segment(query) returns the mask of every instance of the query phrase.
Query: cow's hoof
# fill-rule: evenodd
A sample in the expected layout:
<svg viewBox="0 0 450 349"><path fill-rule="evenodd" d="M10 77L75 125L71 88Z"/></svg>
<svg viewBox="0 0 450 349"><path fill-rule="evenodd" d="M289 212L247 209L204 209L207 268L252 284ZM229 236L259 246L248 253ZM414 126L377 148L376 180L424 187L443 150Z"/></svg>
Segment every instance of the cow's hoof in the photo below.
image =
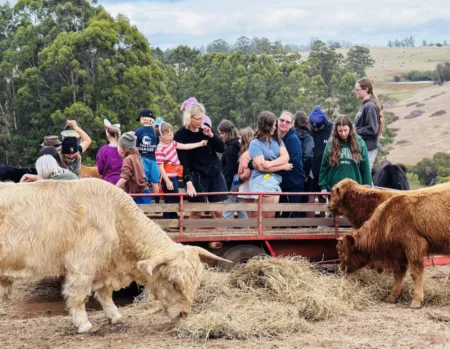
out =
<svg viewBox="0 0 450 349"><path fill-rule="evenodd" d="M421 302L419 301L414 301L410 304L410 308L413 309L420 309L421 307Z"/></svg>
<svg viewBox="0 0 450 349"><path fill-rule="evenodd" d="M110 323L113 325L124 324L124 319L122 315L118 315L120 316L110 319Z"/></svg>
<svg viewBox="0 0 450 349"><path fill-rule="evenodd" d="M386 304L387 303L395 303L397 299L398 298L390 295L385 299Z"/></svg>
<svg viewBox="0 0 450 349"><path fill-rule="evenodd" d="M79 326L78 331L79 334L87 333L88 332L92 329L93 326L89 321Z"/></svg>

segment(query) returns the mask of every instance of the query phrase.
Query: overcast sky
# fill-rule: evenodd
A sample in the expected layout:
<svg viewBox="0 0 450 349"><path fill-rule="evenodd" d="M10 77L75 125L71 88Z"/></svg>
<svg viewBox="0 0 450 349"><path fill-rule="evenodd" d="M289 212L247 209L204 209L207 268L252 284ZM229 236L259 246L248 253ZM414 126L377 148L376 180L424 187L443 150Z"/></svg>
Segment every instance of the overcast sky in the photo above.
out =
<svg viewBox="0 0 450 349"><path fill-rule="evenodd" d="M424 40L438 42L446 40L450 43L450 9L449 0L371 0L367 1L357 0L295 0L183 0L98 0L99 4L103 5L114 17L121 12L146 35L152 46L158 46L163 49L177 46L181 44L198 47L209 43L221 37L232 45L239 36L256 37L268 37L271 41L280 40L284 43L306 44L312 36L325 40L346 40L355 44L386 45L388 40L401 39L412 34L416 39L416 46Z"/></svg>

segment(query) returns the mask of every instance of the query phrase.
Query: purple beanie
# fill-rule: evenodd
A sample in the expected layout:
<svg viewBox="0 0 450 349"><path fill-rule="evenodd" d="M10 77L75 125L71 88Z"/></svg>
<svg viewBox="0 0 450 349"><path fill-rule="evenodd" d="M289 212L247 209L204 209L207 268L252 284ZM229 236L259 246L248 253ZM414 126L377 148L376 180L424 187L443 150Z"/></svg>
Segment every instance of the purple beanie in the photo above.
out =
<svg viewBox="0 0 450 349"><path fill-rule="evenodd" d="M206 125L207 123L212 129L212 122L210 118L211 117L209 117L206 115L204 115L203 121Z"/></svg>
<svg viewBox="0 0 450 349"><path fill-rule="evenodd" d="M325 113L323 109L319 106L314 106L314 107L309 117L310 123L312 127L316 127L316 128L324 126L327 122L327 118Z"/></svg>

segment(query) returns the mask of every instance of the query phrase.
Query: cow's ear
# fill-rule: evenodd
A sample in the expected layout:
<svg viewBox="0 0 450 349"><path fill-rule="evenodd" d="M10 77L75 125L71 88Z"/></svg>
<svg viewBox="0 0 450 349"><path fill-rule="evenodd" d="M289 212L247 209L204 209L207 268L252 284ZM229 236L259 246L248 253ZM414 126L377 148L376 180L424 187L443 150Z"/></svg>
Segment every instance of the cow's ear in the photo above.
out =
<svg viewBox="0 0 450 349"><path fill-rule="evenodd" d="M343 242L349 247L354 247L356 243L355 237L353 235L349 234L348 234L343 237Z"/></svg>

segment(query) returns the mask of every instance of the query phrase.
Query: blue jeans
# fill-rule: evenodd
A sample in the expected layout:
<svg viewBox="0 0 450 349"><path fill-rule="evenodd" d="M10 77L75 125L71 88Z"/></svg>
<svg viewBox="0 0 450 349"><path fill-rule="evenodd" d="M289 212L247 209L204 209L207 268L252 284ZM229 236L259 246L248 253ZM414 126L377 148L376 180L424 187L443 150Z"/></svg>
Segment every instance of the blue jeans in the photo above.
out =
<svg viewBox="0 0 450 349"><path fill-rule="evenodd" d="M136 204L151 204L152 202L152 198L148 196L146 197L134 197L133 200L134 200ZM149 189L148 189L141 193L142 194L149 194L151 193Z"/></svg>
<svg viewBox="0 0 450 349"><path fill-rule="evenodd" d="M236 195L229 195L227 199L223 202L228 203L241 203L244 201ZM224 211L222 216L226 219L233 219L235 211ZM248 215L246 211L237 211L238 215L238 218L243 218L247 219ZM238 192L238 186L237 186L233 184L232 185L230 189L231 192Z"/></svg>
<svg viewBox="0 0 450 349"><path fill-rule="evenodd" d="M164 180L162 180L162 188L164 193L171 193L169 194L175 193L179 193L178 177L170 178L170 179L173 185L173 189L172 191L168 190L166 184ZM177 219L179 215L175 212L163 212L163 218L166 219ZM167 196L165 197L164 198L164 203L168 204L171 203L178 203L179 201L179 197Z"/></svg>

